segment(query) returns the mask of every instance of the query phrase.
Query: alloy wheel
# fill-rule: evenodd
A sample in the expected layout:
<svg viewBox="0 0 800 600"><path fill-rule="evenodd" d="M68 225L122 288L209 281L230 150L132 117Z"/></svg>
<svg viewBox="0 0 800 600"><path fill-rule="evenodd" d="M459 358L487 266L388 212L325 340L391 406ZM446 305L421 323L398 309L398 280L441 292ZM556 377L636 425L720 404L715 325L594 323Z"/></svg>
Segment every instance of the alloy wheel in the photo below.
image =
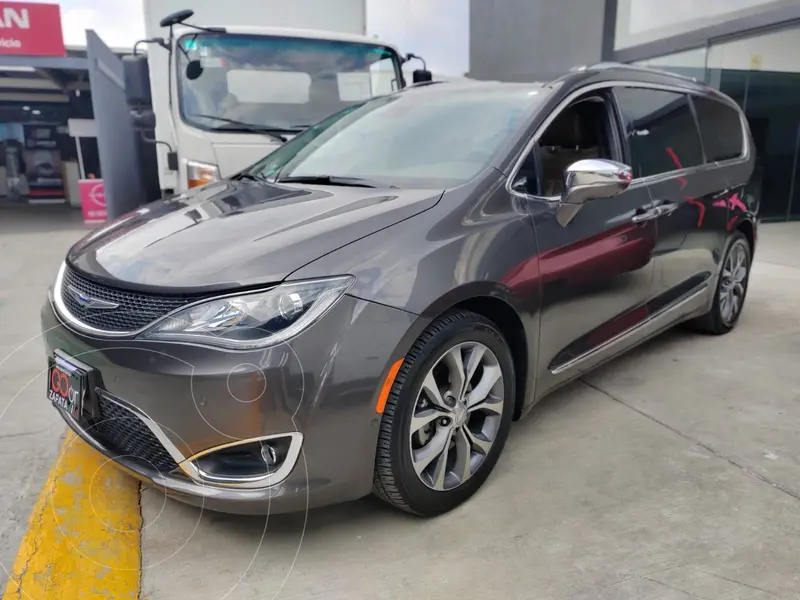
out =
<svg viewBox="0 0 800 600"><path fill-rule="evenodd" d="M737 243L732 246L726 258L723 268L720 286L719 301L720 314L724 323L730 326L736 321L743 305L746 288L746 283L749 266L747 252L742 243Z"/></svg>
<svg viewBox="0 0 800 600"><path fill-rule="evenodd" d="M448 491L460 486L476 473L487 457L497 437L503 413L504 399L503 373L497 358L489 348L478 342L466 342L452 347L440 357L426 375L415 401L410 427L411 457L415 471L423 484L436 491Z"/></svg>

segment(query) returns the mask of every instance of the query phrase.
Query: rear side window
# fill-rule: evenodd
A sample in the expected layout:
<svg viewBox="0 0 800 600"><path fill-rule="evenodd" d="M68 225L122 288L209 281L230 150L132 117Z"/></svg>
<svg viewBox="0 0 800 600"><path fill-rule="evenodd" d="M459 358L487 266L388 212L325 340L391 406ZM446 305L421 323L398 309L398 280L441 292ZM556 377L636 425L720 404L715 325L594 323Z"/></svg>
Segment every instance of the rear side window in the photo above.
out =
<svg viewBox="0 0 800 600"><path fill-rule="evenodd" d="M688 98L685 94L658 90L639 88L617 88L615 93L626 130L626 134L629 144L634 177L646 177L704 164L699 134L690 106Z"/></svg>
<svg viewBox="0 0 800 600"><path fill-rule="evenodd" d="M743 134L741 121L738 112L732 107L726 104L706 97L694 96L693 100L698 118L702 139L708 162L714 162L737 158L743 154Z"/></svg>

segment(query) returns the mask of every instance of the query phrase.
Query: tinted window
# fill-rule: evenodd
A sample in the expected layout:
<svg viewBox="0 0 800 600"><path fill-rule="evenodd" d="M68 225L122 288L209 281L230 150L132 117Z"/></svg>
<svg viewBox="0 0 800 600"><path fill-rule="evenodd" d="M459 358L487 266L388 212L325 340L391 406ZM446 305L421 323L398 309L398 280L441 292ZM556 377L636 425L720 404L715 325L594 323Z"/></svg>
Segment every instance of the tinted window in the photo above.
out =
<svg viewBox="0 0 800 600"><path fill-rule="evenodd" d="M347 113L328 120L279 149L250 170L266 177L280 170L280 177L297 177L330 176L366 179L399 187L443 188L459 185L473 178L485 169L503 144L516 133L520 123L541 100L527 88L511 91L495 90L494 86L476 85L474 89L462 89L457 91L413 90L368 101Z"/></svg>
<svg viewBox="0 0 800 600"><path fill-rule="evenodd" d="M704 164L699 136L687 95L657 90L629 88L620 88L615 91L626 129L626 133L630 146L632 167L635 177L645 177Z"/></svg>
<svg viewBox="0 0 800 600"><path fill-rule="evenodd" d="M738 113L733 107L709 98L694 96L693 100L695 105L704 147L708 161L720 161L739 157L743 150L743 135L741 121Z"/></svg>

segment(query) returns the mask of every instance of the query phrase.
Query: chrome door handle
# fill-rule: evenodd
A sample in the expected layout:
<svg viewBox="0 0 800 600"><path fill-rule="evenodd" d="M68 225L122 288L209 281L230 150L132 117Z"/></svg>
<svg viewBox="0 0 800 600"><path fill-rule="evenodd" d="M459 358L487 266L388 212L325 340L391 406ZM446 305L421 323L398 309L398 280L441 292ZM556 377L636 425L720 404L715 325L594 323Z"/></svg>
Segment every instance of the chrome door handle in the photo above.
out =
<svg viewBox="0 0 800 600"><path fill-rule="evenodd" d="M630 220L634 223L641 223L649 221L655 219L659 217L656 206L656 208L650 209L644 212L638 213L634 215Z"/></svg>
<svg viewBox="0 0 800 600"><path fill-rule="evenodd" d="M658 217L665 216L669 215L677 209L679 205L673 202L666 201L653 208L656 212Z"/></svg>
<svg viewBox="0 0 800 600"><path fill-rule="evenodd" d="M632 217L631 221L634 223L641 223L661 217L669 215L677 209L679 204L667 201L642 212L638 212Z"/></svg>

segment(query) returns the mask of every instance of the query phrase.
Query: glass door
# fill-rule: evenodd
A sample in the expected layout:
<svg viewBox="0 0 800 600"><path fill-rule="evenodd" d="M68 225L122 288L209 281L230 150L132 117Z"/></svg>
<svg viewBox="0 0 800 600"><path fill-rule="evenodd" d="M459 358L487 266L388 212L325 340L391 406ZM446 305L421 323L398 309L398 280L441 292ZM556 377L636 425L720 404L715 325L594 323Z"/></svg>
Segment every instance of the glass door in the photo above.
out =
<svg viewBox="0 0 800 600"><path fill-rule="evenodd" d="M712 43L709 47L706 67L708 83L735 99L745 111L753 135L756 154L756 168L751 184L751 191L761 200L761 217L766 220L782 220L800 217L800 186L798 180L798 155L800 134L800 57L796 51L800 44L800 28L792 27L742 38Z"/></svg>

